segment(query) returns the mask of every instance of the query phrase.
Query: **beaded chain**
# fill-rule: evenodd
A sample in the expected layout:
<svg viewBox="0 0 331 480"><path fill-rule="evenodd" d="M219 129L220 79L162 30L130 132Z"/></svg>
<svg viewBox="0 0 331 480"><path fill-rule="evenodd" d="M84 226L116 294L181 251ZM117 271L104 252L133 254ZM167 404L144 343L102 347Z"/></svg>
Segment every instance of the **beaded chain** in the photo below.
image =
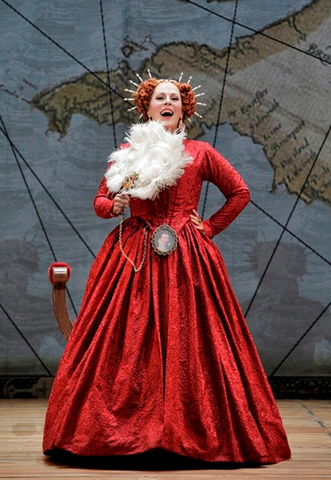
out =
<svg viewBox="0 0 331 480"><path fill-rule="evenodd" d="M132 266L135 272L135 273L139 272L142 268L145 261L147 251L148 237L148 225L145 226L144 231L145 229L144 245L143 254L141 263L139 267L136 267L136 266L132 260L125 254L122 244L122 226L124 218L124 217L123 213L120 217L119 234L119 244L121 253Z"/></svg>

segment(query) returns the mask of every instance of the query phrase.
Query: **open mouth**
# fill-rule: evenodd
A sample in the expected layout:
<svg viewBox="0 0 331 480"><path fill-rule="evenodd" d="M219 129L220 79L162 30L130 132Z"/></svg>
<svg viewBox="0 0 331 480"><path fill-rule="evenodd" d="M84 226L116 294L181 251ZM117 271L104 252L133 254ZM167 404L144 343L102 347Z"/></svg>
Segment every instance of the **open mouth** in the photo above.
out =
<svg viewBox="0 0 331 480"><path fill-rule="evenodd" d="M164 110L166 111L161 112L161 116L164 117L171 117L173 116L173 112L169 110Z"/></svg>

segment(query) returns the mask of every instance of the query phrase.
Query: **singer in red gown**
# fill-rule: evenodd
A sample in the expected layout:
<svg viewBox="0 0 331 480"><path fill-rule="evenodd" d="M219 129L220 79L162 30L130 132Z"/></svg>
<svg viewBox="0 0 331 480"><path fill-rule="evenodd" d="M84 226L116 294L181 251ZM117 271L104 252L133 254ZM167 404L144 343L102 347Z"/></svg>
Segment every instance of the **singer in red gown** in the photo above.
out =
<svg viewBox="0 0 331 480"><path fill-rule="evenodd" d="M108 235L92 267L81 308L58 369L51 394L46 418L43 449L47 456L60 450L83 456L105 456L137 454L157 449L212 462L237 462L274 463L290 458L290 450L277 407L257 352L229 280L222 256L211 238L226 229L249 202L249 192L243 180L227 160L205 142L183 139L183 150L189 159L176 182L160 190L153 199L143 199L126 192L123 196L110 191L106 177L102 181L94 201L96 214L107 219L119 213L130 203L131 216L122 223L119 243L119 226ZM176 136L179 121L184 115L184 95L180 83L172 81L158 81L153 87L147 114L154 120L163 122L161 128ZM201 221L196 212L203 180L216 185L225 197L225 203L211 218ZM165 224L176 232L177 242L172 252L166 255L154 249L151 240L156 228ZM172 114L163 115L167 108Z"/></svg>

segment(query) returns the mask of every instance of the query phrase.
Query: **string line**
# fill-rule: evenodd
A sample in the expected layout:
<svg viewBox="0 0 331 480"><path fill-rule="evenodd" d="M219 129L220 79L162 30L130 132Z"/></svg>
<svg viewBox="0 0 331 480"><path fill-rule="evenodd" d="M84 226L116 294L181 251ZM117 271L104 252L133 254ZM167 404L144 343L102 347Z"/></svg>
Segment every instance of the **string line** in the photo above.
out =
<svg viewBox="0 0 331 480"><path fill-rule="evenodd" d="M107 42L106 39L105 26L103 10L103 5L102 0L100 0L100 5L101 21L102 25L103 39L105 55L106 65L107 77L108 91L110 106L110 110L112 121L113 136L115 149L117 148L117 144L115 126L114 112L112 94L113 89L110 86L110 72L108 60Z"/></svg>
<svg viewBox="0 0 331 480"><path fill-rule="evenodd" d="M331 302L329 302L329 303L310 326L299 339L293 346L290 350L277 366L272 372L269 376L273 376L279 369L284 363L291 354L306 336L320 319L329 308L331 306Z"/></svg>
<svg viewBox="0 0 331 480"><path fill-rule="evenodd" d="M0 307L3 312L21 337L28 346L47 373L51 376L53 376L52 374L47 367L38 354L19 328L12 319L9 314L2 305L0 302Z"/></svg>
<svg viewBox="0 0 331 480"><path fill-rule="evenodd" d="M226 58L226 63L225 67L221 93L218 111L216 125L215 133L213 142L213 146L215 149L218 134L220 118L222 109L224 95L226 82L228 71L231 52L231 47L233 40L235 20L236 18L239 0L236 0L231 28L230 38L229 41L229 45ZM206 188L204 198L202 211L201 218L203 219L205 214L206 204L209 191L209 182L206 182Z"/></svg>
<svg viewBox="0 0 331 480"><path fill-rule="evenodd" d="M250 202L253 206L259 210L266 216L272 220L272 221L278 225L294 238L322 260L330 266L331 266L331 261L330 261L318 252L312 247L299 237L293 232L266 211L252 200L250 200Z"/></svg>

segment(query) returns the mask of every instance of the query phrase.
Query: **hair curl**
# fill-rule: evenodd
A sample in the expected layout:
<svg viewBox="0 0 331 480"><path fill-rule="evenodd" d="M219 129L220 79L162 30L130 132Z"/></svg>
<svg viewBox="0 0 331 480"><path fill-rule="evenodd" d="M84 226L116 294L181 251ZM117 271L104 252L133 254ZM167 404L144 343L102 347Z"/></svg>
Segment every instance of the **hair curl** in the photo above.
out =
<svg viewBox="0 0 331 480"><path fill-rule="evenodd" d="M149 118L147 113L149 108L151 99L155 88L161 83L166 81L162 79L151 78L144 81L138 86L137 91L132 94L138 112L143 115L144 119L147 121ZM167 80L167 81L172 83L179 89L182 103L182 107L183 121L188 118L192 116L195 112L196 108L196 98L192 86L188 83L181 83L174 80Z"/></svg>

